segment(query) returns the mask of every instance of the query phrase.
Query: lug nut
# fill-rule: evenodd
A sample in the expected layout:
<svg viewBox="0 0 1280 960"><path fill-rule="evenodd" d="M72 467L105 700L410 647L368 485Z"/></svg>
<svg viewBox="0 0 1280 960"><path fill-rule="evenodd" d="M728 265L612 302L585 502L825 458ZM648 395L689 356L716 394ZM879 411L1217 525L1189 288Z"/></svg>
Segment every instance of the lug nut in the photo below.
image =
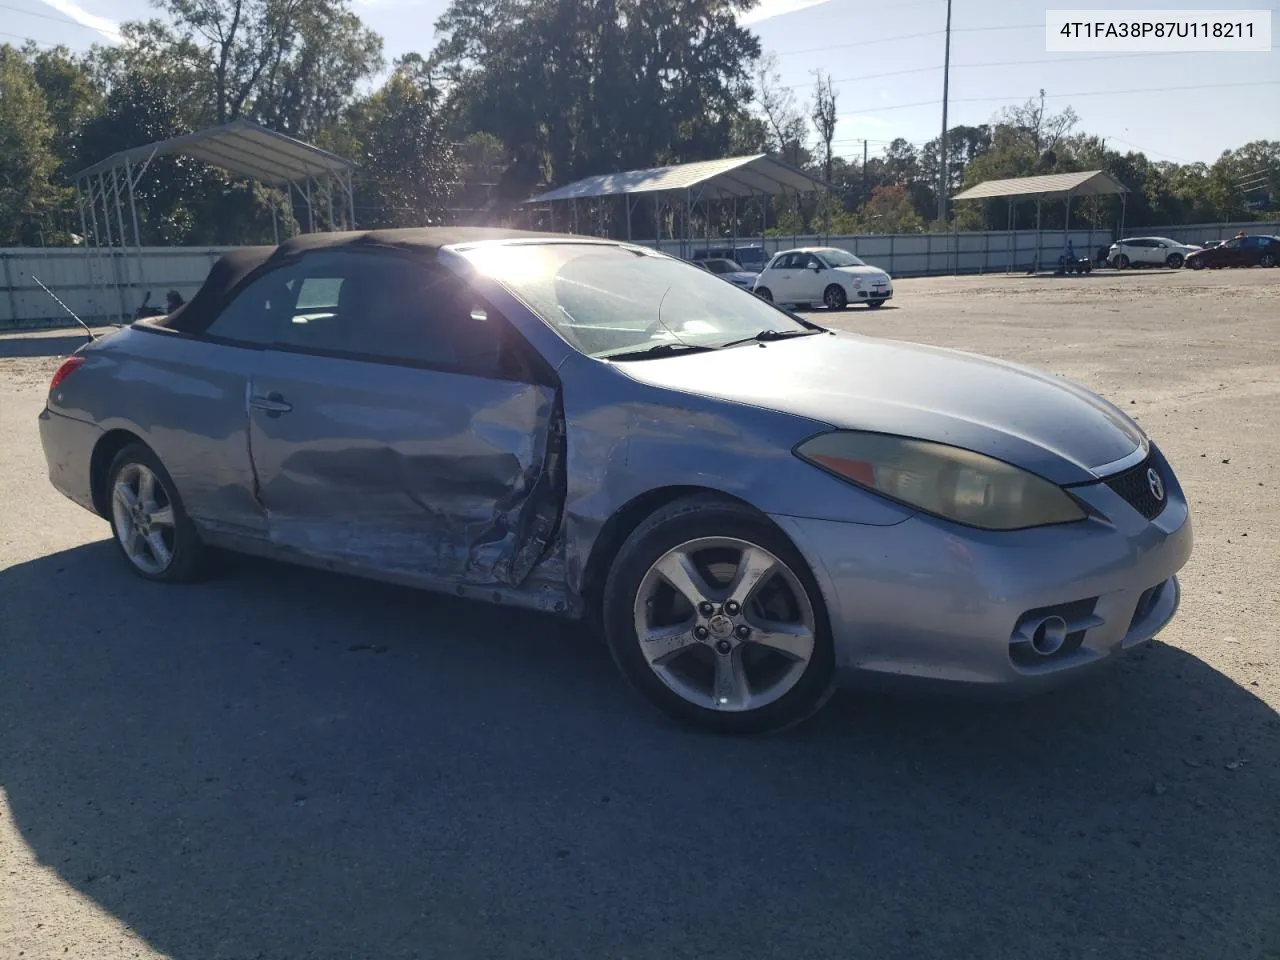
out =
<svg viewBox="0 0 1280 960"><path fill-rule="evenodd" d="M702 626L695 627L694 634L698 640L705 640L708 636L708 629Z"/></svg>
<svg viewBox="0 0 1280 960"><path fill-rule="evenodd" d="M716 651L721 654L728 654L732 649L732 645L726 640L720 640L715 645Z"/></svg>
<svg viewBox="0 0 1280 960"><path fill-rule="evenodd" d="M744 624L737 626L736 633L739 638L744 639L751 633L749 627Z"/></svg>
<svg viewBox="0 0 1280 960"><path fill-rule="evenodd" d="M708 601L703 601L698 605L698 609L701 614L708 617L714 614L715 610L713 604Z"/></svg>
<svg viewBox="0 0 1280 960"><path fill-rule="evenodd" d="M728 615L733 616L738 614L740 610L739 604L732 600L725 602L724 609Z"/></svg>

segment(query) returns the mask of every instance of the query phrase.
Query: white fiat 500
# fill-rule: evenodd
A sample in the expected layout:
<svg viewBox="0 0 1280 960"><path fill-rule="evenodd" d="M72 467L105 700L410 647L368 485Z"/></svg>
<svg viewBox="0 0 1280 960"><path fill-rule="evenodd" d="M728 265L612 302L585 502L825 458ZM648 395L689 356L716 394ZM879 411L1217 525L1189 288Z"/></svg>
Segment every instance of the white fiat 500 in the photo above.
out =
<svg viewBox="0 0 1280 960"><path fill-rule="evenodd" d="M877 308L893 296L892 281L888 273L866 263L843 249L816 247L779 251L755 280L753 291L764 299L782 304L822 304L833 310L841 310L851 303L864 303L870 308Z"/></svg>

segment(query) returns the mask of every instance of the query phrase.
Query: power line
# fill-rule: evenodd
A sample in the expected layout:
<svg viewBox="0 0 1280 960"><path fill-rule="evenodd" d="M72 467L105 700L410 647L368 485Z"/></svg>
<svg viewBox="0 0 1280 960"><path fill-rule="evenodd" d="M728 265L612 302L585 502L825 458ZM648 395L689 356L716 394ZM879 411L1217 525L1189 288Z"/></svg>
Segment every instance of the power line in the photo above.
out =
<svg viewBox="0 0 1280 960"><path fill-rule="evenodd" d="M893 10L896 13L902 10L930 6L934 6L946 0L923 0L917 2L902 4L894 3ZM847 20L850 11L846 10L844 12L810 15L807 22L834 20L838 19ZM867 4L870 9L878 14L883 8L883 4L874 1Z"/></svg>
<svg viewBox="0 0 1280 960"><path fill-rule="evenodd" d="M14 6L6 4L0 4L0 9L9 10L52 21L69 24L91 30L95 29L64 15L56 15ZM5 34L11 36L13 34Z"/></svg>
<svg viewBox="0 0 1280 960"><path fill-rule="evenodd" d="M822 52L839 49L864 48L868 46L867 40L859 42L777 52L778 57ZM1026 29L1032 28L1043 29L1044 23L1031 24L990 26L982 27L956 28L951 32L979 32ZM945 30L935 30L916 33L896 35L876 38L875 43L877 47L888 42L944 35Z"/></svg>
<svg viewBox="0 0 1280 960"><path fill-rule="evenodd" d="M1093 56L1078 56L1070 55L1070 60L1047 60L1042 59L993 61L951 65L952 70L962 69L993 68L1026 65L1042 66L1046 63L1061 63L1068 64L1136 58L1195 54L1191 51L1147 51L1121 54L1104 54ZM841 84L943 70L943 64L833 79L832 84ZM808 88L809 84L780 84L780 86L795 90Z"/></svg>
<svg viewBox="0 0 1280 960"><path fill-rule="evenodd" d="M4 31L0 31L0 36L11 37L21 41L33 43L39 46L55 47L60 45L49 41L43 41L23 35Z"/></svg>
<svg viewBox="0 0 1280 960"><path fill-rule="evenodd" d="M1133 94L1156 93L1243 87L1254 87L1280 84L1280 80L1255 80L1255 81L1212 84L1201 84L1113 90L1099 90L1045 95L1045 99L1057 99L1099 96L1113 96ZM939 99L902 104L893 104L853 111L839 115L838 119L895 110L937 105L941 103ZM1035 99L1034 95L1026 97L985 97L951 98L952 102L986 103L997 102L1009 103Z"/></svg>

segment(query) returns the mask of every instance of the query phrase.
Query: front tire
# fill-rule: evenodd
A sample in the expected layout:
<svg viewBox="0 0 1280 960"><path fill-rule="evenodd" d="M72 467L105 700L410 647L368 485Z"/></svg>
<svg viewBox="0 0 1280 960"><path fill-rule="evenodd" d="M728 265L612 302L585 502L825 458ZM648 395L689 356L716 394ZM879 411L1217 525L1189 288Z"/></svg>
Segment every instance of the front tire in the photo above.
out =
<svg viewBox="0 0 1280 960"><path fill-rule="evenodd" d="M1199 270L1204 269L1205 263L1200 259L1191 259L1187 265L1193 270Z"/></svg>
<svg viewBox="0 0 1280 960"><path fill-rule="evenodd" d="M847 298L844 289L837 284L831 284L825 290L823 296L823 302L827 309L833 311L840 311L845 309L847 305Z"/></svg>
<svg viewBox="0 0 1280 960"><path fill-rule="evenodd" d="M196 580L204 570L205 549L183 506L172 479L152 450L141 443L129 443L117 453L107 472L109 517L115 542L134 573L145 579L160 582L181 583Z"/></svg>
<svg viewBox="0 0 1280 960"><path fill-rule="evenodd" d="M1116 269L1121 270L1127 269L1130 263L1129 259L1124 253L1116 256L1114 263Z"/></svg>
<svg viewBox="0 0 1280 960"><path fill-rule="evenodd" d="M871 299L866 302L869 309L878 309L885 303L885 299Z"/></svg>
<svg viewBox="0 0 1280 960"><path fill-rule="evenodd" d="M768 302L773 302L773 297L771 291L766 287L760 287L755 290L755 294L762 299Z"/></svg>
<svg viewBox="0 0 1280 960"><path fill-rule="evenodd" d="M654 706L681 723L723 734L774 733L802 722L820 709L834 691L834 650L827 614L814 578L796 548L772 523L746 506L714 496L700 495L675 501L648 518L624 542L605 582L603 611L606 638L616 664L628 682Z"/></svg>
<svg viewBox="0 0 1280 960"><path fill-rule="evenodd" d="M1166 265L1172 269L1179 269L1183 266L1184 258L1181 254L1175 253L1174 254L1170 254L1166 260Z"/></svg>

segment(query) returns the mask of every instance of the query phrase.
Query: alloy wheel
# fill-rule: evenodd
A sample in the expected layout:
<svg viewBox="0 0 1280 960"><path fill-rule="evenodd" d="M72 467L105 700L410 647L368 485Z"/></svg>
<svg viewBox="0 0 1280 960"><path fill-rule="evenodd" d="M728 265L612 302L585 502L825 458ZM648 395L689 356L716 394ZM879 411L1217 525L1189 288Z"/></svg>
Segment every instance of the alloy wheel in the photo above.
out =
<svg viewBox="0 0 1280 960"><path fill-rule="evenodd" d="M740 712L757 709L784 697L801 678L815 653L816 633L814 608L796 575L785 562L763 547L735 537L711 537L687 541L667 551L652 564L639 585L633 607L635 633L643 656L652 671L670 690L690 704L720 712Z"/></svg>
<svg viewBox="0 0 1280 960"><path fill-rule="evenodd" d="M152 575L163 574L173 562L176 540L175 513L171 498L154 472L144 464L133 462L122 467L117 474L112 491L112 512L116 535L127 557L142 572Z"/></svg>

